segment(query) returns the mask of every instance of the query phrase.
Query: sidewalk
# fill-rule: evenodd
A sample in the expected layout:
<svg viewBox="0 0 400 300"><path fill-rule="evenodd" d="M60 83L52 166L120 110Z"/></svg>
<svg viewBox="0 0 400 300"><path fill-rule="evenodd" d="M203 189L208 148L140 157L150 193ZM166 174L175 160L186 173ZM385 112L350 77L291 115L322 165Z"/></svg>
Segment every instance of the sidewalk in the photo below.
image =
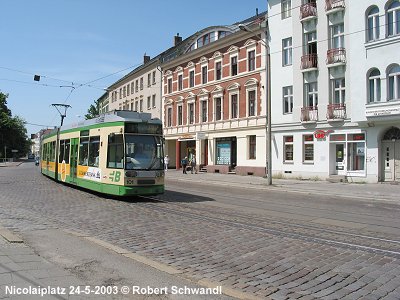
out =
<svg viewBox="0 0 400 300"><path fill-rule="evenodd" d="M182 181L187 181L228 186L235 186L287 192L298 192L311 194L337 196L370 200L382 200L400 203L400 185L385 183L365 183L361 184L351 183L333 183L326 181L299 180L291 179L272 179L272 186L268 186L265 178L254 176L244 176L229 174L208 173L188 174L182 174L181 170L175 170L171 169L166 172L166 189L168 189L168 179Z"/></svg>

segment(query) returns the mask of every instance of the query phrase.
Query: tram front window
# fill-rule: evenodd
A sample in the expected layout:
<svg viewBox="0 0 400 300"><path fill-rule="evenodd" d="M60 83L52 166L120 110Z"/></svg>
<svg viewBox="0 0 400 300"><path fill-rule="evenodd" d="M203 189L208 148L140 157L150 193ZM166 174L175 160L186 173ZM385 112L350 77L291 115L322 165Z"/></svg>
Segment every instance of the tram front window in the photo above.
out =
<svg viewBox="0 0 400 300"><path fill-rule="evenodd" d="M158 170L163 169L163 159L162 142L160 137L153 136L135 135L131 135L127 134L125 137L125 169L137 169L154 170Z"/></svg>

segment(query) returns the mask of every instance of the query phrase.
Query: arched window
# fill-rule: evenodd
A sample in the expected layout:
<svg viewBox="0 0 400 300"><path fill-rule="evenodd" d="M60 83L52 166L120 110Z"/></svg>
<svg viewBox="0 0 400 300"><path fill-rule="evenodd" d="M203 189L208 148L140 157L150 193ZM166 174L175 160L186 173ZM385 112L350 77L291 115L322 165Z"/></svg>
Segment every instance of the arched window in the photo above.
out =
<svg viewBox="0 0 400 300"><path fill-rule="evenodd" d="M381 85L380 72L378 69L374 69L369 72L368 79L368 102L370 103L377 102L381 101Z"/></svg>
<svg viewBox="0 0 400 300"><path fill-rule="evenodd" d="M388 71L388 100L400 100L400 66L398 65L393 65Z"/></svg>
<svg viewBox="0 0 400 300"><path fill-rule="evenodd" d="M394 0L388 7L386 12L387 24L387 36L391 36L395 35L400 34L400 1L396 0Z"/></svg>
<svg viewBox="0 0 400 300"><path fill-rule="evenodd" d="M375 6L371 8L370 8L368 13L367 14L367 41L371 41L379 39L379 9Z"/></svg>

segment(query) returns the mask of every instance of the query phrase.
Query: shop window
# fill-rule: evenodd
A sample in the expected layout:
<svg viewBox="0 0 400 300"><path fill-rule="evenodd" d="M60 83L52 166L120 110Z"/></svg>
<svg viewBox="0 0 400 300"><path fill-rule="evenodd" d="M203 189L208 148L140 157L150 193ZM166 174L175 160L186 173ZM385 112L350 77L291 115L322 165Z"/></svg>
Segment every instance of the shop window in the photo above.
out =
<svg viewBox="0 0 400 300"><path fill-rule="evenodd" d="M293 136L284 136L284 162L293 162L293 151L294 147L293 142Z"/></svg>
<svg viewBox="0 0 400 300"><path fill-rule="evenodd" d="M347 167L348 171L361 171L365 170L365 133L360 133L358 134L348 134L347 137L348 142L347 145L347 162L348 160Z"/></svg>
<svg viewBox="0 0 400 300"><path fill-rule="evenodd" d="M256 136L254 135L248 137L249 147L249 159L256 159Z"/></svg>
<svg viewBox="0 0 400 300"><path fill-rule="evenodd" d="M229 139L225 139L221 138L216 140L216 164L219 165L230 165L231 163L231 140Z"/></svg>
<svg viewBox="0 0 400 300"><path fill-rule="evenodd" d="M313 163L314 159L314 137L311 133L311 135L303 135L303 162L306 163Z"/></svg>

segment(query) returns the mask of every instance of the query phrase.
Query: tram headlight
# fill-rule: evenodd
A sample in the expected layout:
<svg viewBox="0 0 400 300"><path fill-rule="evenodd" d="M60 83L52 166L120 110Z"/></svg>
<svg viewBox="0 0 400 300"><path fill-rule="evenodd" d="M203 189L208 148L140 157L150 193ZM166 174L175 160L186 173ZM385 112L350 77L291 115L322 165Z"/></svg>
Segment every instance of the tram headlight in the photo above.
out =
<svg viewBox="0 0 400 300"><path fill-rule="evenodd" d="M125 174L126 177L136 177L137 175L137 171L126 171Z"/></svg>

